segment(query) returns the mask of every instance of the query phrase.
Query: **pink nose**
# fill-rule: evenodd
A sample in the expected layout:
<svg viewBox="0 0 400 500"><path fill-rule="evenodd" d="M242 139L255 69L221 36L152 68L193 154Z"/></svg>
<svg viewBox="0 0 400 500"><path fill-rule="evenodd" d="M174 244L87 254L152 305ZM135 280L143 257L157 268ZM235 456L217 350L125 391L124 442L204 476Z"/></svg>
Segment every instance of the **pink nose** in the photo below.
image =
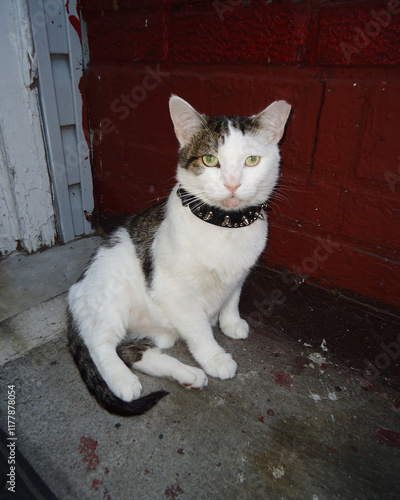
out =
<svg viewBox="0 0 400 500"><path fill-rule="evenodd" d="M224 185L232 194L233 195L237 190L240 186L242 184L235 185L235 186L224 184Z"/></svg>

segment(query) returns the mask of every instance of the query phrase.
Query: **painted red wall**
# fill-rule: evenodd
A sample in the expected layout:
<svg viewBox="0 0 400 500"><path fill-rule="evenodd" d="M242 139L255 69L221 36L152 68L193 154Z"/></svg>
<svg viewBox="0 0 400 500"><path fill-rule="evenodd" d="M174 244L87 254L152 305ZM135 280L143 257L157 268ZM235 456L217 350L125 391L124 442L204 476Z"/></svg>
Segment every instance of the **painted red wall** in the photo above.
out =
<svg viewBox="0 0 400 500"><path fill-rule="evenodd" d="M370 1L292 1L220 0L214 1L156 0L81 0L81 13L86 25L90 59L83 83L92 138L96 209L99 215L132 213L147 207L159 198L166 196L173 184L178 146L168 112L168 98L172 92L189 101L196 109L210 115L230 114L251 115L261 110L274 100L283 98L292 104L293 114L282 144L282 181L270 218L270 239L265 259L268 266L283 266L309 276L325 286L345 288L400 306L400 70L400 0Z"/></svg>

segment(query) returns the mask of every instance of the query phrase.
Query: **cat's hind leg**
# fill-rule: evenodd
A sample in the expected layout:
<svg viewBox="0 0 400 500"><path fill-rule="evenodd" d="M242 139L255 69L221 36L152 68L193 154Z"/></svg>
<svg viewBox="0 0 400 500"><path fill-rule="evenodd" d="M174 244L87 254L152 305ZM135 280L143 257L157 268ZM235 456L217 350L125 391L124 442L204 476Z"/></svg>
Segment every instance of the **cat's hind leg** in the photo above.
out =
<svg viewBox="0 0 400 500"><path fill-rule="evenodd" d="M160 328L156 332L153 327L152 332L152 337L154 338L154 342L156 346L162 349L167 349L173 347L177 338L177 335L175 331L164 328Z"/></svg>
<svg viewBox="0 0 400 500"><path fill-rule="evenodd" d="M151 376L162 377L172 377L180 384L189 389L201 389L209 383L206 375L203 370L185 364L174 358L163 353L159 347L151 347L150 343L145 340L140 342L141 346L138 346L138 342L132 342L132 344L126 344L118 347L117 351L122 360L133 369L140 371ZM144 350L147 344L148 349Z"/></svg>
<svg viewBox="0 0 400 500"><path fill-rule="evenodd" d="M204 371L198 368L187 365L172 357L162 353L159 348L154 348L145 352L141 360L133 364L132 368L152 376L164 377L165 376L174 378L178 383L189 389L200 389L208 384L208 380Z"/></svg>
<svg viewBox="0 0 400 500"><path fill-rule="evenodd" d="M142 390L141 384L138 378L121 360L117 353L113 344L109 343L106 343L89 349L90 354L96 366L102 377L110 389L116 396L124 401L129 402L139 398Z"/></svg>

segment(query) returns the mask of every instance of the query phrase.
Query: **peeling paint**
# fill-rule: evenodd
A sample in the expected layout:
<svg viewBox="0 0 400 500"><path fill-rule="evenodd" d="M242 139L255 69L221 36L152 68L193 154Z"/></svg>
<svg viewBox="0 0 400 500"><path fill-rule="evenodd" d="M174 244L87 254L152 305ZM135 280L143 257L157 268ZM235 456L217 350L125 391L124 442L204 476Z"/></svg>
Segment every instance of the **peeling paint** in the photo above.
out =
<svg viewBox="0 0 400 500"><path fill-rule="evenodd" d="M30 30L27 5L18 3L12 4L13 13L9 11L9 2L0 3L0 16L3 28L0 32L0 67L3 76L0 80L0 106L2 113L0 129L0 212L2 229L0 237L0 252L5 255L17 249L17 241L20 241L22 249L30 253L44 247L53 245L55 241L55 219L44 143L42 133L38 89L31 84L36 77L34 48Z"/></svg>
<svg viewBox="0 0 400 500"><path fill-rule="evenodd" d="M79 39L82 45L82 40L80 23L79 19L75 16L73 15L69 15L69 20L71 24L75 30L78 35Z"/></svg>

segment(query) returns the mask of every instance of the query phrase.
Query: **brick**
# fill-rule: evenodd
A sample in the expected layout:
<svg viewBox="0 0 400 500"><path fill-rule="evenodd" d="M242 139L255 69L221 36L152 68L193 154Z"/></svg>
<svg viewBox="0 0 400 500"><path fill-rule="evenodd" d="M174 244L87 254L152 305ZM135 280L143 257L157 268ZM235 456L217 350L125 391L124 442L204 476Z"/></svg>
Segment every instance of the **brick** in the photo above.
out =
<svg viewBox="0 0 400 500"><path fill-rule="evenodd" d="M147 8L161 8L164 6L168 8L177 4L192 3L200 3L205 0L140 0L140 2L137 0L79 0L80 7L83 11L88 12L117 11L115 10L135 10Z"/></svg>
<svg viewBox="0 0 400 500"><path fill-rule="evenodd" d="M268 86L274 86L277 90L276 95L286 98L286 93L290 88L291 94L287 96L287 100L292 106L292 110L283 139L280 144L282 163L282 180L296 176L303 179L308 178L314 144L314 138L316 129L322 91L322 87L311 76L301 75L301 71L297 70L297 75L294 70L292 77L295 83L281 82L268 81ZM262 93L262 86L260 90Z"/></svg>
<svg viewBox="0 0 400 500"><path fill-rule="evenodd" d="M175 6L172 19L171 52L173 60L178 63L187 63L204 62L213 63L218 62L297 63L303 60L306 49L306 36L309 17L307 11L300 5L281 3L277 6L273 3L256 5L252 3L248 5L240 4L235 7L230 7L222 12L211 4Z"/></svg>
<svg viewBox="0 0 400 500"><path fill-rule="evenodd" d="M87 25L91 59L84 83L91 127L96 130L94 149L94 182L97 211L106 214L136 213L167 194L174 183L178 145L168 113L168 99L171 92L180 95L200 111L213 115L229 114L250 115L261 110L274 100L285 99L292 104L293 112L281 145L282 175L270 220L271 224L268 259L271 264L300 269L323 285L347 288L399 306L399 213L400 157L398 146L399 87L398 80L400 13L392 16L387 26L347 60L342 43L354 44L355 29L372 30L371 12L388 8L389 0L345 3L258 1L217 12L213 3L200 0L142 0L80 0ZM171 73L144 95L142 91L147 66L154 68L160 63L161 71ZM321 241L330 237L338 245L327 255ZM137 97L132 108L122 101L125 95Z"/></svg>
<svg viewBox="0 0 400 500"><path fill-rule="evenodd" d="M80 7L84 14L92 12L96 12L100 13L108 11L129 10L138 10L148 8L161 8L164 6L169 7L171 3L171 0L140 0L140 2L137 0L79 0ZM191 0L192 2L197 1L204 1L202 0ZM178 0L174 0L174 4ZM188 0L181 0L184 1Z"/></svg>
<svg viewBox="0 0 400 500"><path fill-rule="evenodd" d="M236 114L244 116L248 116L261 111L275 100L284 99L291 103L293 112L305 114L302 106L311 106L311 111L315 112L314 119L316 118L318 109L318 94L315 90L315 86L309 82L309 74L308 70L303 71L296 67L290 66L283 66L235 65L224 65L225 71L221 73L221 65L206 65L209 69L204 79L205 95L214 115L229 114ZM316 106L312 103L317 93Z"/></svg>
<svg viewBox="0 0 400 500"><path fill-rule="evenodd" d="M341 226L340 233L349 237L388 248L400 250L400 232L398 229L400 226L400 202L399 198L383 198L372 194L365 194L348 192L346 198L346 204L344 217Z"/></svg>
<svg viewBox="0 0 400 500"><path fill-rule="evenodd" d="M152 205L169 194L169 190L174 184L173 180L176 168L173 164L169 163L164 156L163 152L138 148L128 148L123 151L113 150L105 143L103 148L99 148L98 154L103 160L97 160L95 165L96 207L100 213L111 214L129 214L136 213ZM117 170L114 165L118 165Z"/></svg>
<svg viewBox="0 0 400 500"><path fill-rule="evenodd" d="M164 8L169 11L170 9L174 9L178 6L182 4L186 4L203 3L205 0L140 0L140 2L137 0L124 0L124 5L126 9L134 10L148 8ZM95 0L89 0L92 1L97 1Z"/></svg>
<svg viewBox="0 0 400 500"><path fill-rule="evenodd" d="M79 0L79 4L81 9L84 14L91 12L113 11L121 9L123 6L123 0Z"/></svg>
<svg viewBox="0 0 400 500"><path fill-rule="evenodd" d="M324 91L323 101L318 126L317 134L315 138L316 146L313 162L313 176L323 177L328 182L347 187L348 183L356 176L356 172L360 143L362 139L363 128L361 127L363 116L363 110L365 106L365 100L363 87L353 75L341 73L323 83Z"/></svg>
<svg viewBox="0 0 400 500"><path fill-rule="evenodd" d="M313 59L315 64L323 64L332 66L343 65L363 66L372 65L378 65L397 66L400 62L400 12L394 13L397 9L390 7L392 14L388 12L389 6L395 5L387 1L377 1L360 1L321 6L318 41L314 50ZM381 19L379 22L376 15ZM383 10L387 14L382 14Z"/></svg>
<svg viewBox="0 0 400 500"><path fill-rule="evenodd" d="M87 97L92 129L102 129L103 134L111 133L128 135L137 142L152 147L155 140L161 143L169 139L171 135L165 140L166 124L170 123L168 107L168 100L170 95L169 82L169 73L162 65L149 63L141 65L134 65L131 69L102 67L90 68L86 75ZM172 124L170 130L173 134ZM100 136L97 131L96 137Z"/></svg>
<svg viewBox="0 0 400 500"><path fill-rule="evenodd" d="M322 265L326 260L317 259L313 257L315 250L319 251L320 243L317 242L316 238L298 230L289 230L280 224L271 224L270 227L267 251L265 257L269 265L273 265L282 266L291 270L295 270L300 274L309 275L321 279L325 277L323 270L324 266ZM316 260L316 264L311 263Z"/></svg>
<svg viewBox="0 0 400 500"><path fill-rule="evenodd" d="M329 186L321 184L317 185L309 184L305 183L304 185L285 183L282 187L277 189L276 193L272 198L275 216L279 218L281 224L281 218L290 220L295 223L305 227L313 226L323 231L332 233L335 229L336 225L337 212L341 190L335 186Z"/></svg>
<svg viewBox="0 0 400 500"><path fill-rule="evenodd" d="M325 272L329 279L327 280L342 288L348 289L391 304L398 306L400 305L400 297L398 283L400 276L400 263L388 260L375 255L367 254L356 249L343 246L338 249L327 261Z"/></svg>
<svg viewBox="0 0 400 500"><path fill-rule="evenodd" d="M137 106L133 109L126 105L123 109L121 105L123 95L132 95L131 90L141 85L146 74L146 65L129 71L106 67L90 68L86 74L87 104L89 110L91 127L94 132L93 140L94 150L94 172L96 207L100 213L109 213L116 214L134 213L146 207L150 201L156 199L160 194L159 186L163 186L161 195L165 196L165 187L175 174L178 143L175 138L168 110L168 100L170 93L167 82L168 78L150 90L142 101L130 101Z"/></svg>
<svg viewBox="0 0 400 500"><path fill-rule="evenodd" d="M374 299L380 300L400 307L400 291L398 284L400 277L400 262L394 262L376 255L361 252L357 248L338 243L334 237L325 236L321 234L320 239L291 231L275 226L270 229L270 233L267 256L267 262L271 265L282 266L301 274L309 277L321 285L331 288L339 288L351 290ZM332 250L329 252L329 241L333 241Z"/></svg>
<svg viewBox="0 0 400 500"><path fill-rule="evenodd" d="M107 11L101 14L86 14L85 19L87 26L88 39L91 64L101 61L127 61L131 63L137 61L161 61L165 58L164 46L163 13L158 9L153 11Z"/></svg>
<svg viewBox="0 0 400 500"><path fill-rule="evenodd" d="M389 72L389 76L382 72L382 77L369 91L365 132L357 173L359 178L377 181L384 184L389 194L391 188L388 184L388 172L397 173L400 162L399 123L400 109L400 84L398 80L398 73Z"/></svg>
<svg viewBox="0 0 400 500"><path fill-rule="evenodd" d="M170 0L140 0L140 2L137 0L124 0L124 4L126 9L131 10L143 9L148 8L161 9L165 7L169 8L174 2ZM200 1L198 0L192 0L195 1Z"/></svg>
<svg viewBox="0 0 400 500"><path fill-rule="evenodd" d="M205 91L205 81L210 77L201 68L191 69L180 69L172 72L170 84L171 93L176 95L184 99L188 102L200 113L211 114L210 109L210 100ZM210 67L210 72L212 71Z"/></svg>
<svg viewBox="0 0 400 500"><path fill-rule="evenodd" d="M260 89L261 83L255 83L254 70L244 74L237 72L234 74L221 74L218 72L215 74L211 74L204 80L204 92L207 98L208 113L212 116L232 115L243 116L250 116L255 114L263 109L274 100L272 86L260 96ZM218 92L214 91L218 88Z"/></svg>
<svg viewBox="0 0 400 500"><path fill-rule="evenodd" d="M399 306L400 302L399 289L397 284L400 277L400 264L377 256L364 253L347 247L342 247L332 257L327 266L326 271L331 280L333 279L339 287L349 289L378 300ZM336 272L339 268L340 272Z"/></svg>

